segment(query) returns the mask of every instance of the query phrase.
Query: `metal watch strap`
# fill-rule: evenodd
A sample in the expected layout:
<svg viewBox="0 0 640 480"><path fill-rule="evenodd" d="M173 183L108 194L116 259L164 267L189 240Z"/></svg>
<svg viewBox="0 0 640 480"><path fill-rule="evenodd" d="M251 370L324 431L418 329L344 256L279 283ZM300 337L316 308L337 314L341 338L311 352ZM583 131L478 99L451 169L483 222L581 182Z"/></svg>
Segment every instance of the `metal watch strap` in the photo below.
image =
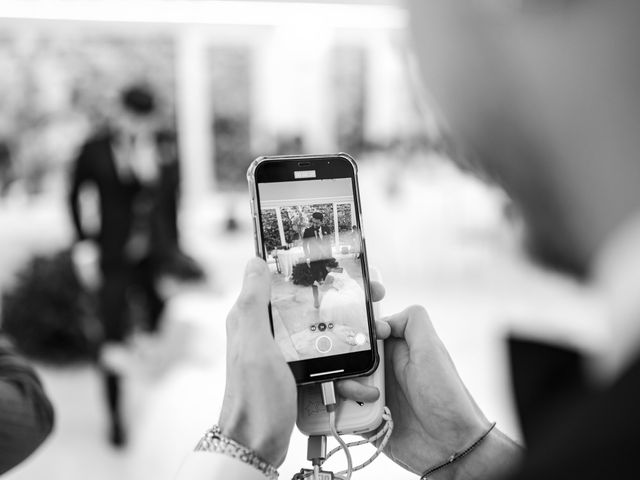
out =
<svg viewBox="0 0 640 480"><path fill-rule="evenodd" d="M257 455L254 451L223 435L219 426L215 425L209 429L195 447L194 451L199 451L219 453L229 456L250 465L260 471L270 480L278 480L278 473L274 466Z"/></svg>

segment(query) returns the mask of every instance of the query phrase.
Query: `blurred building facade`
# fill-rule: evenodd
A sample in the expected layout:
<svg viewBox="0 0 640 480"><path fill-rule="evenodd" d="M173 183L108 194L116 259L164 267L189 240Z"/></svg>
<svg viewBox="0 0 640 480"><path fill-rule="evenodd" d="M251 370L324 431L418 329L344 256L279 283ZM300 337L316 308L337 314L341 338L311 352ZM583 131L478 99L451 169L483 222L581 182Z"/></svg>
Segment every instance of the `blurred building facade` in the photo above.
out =
<svg viewBox="0 0 640 480"><path fill-rule="evenodd" d="M344 151L356 154L424 143L425 122L432 138L438 137L434 120L418 106L407 70L403 12L392 2L289 2L245 1L189 2L165 0L134 2L81 1L36 2L38 6L9 1L0 6L0 64L5 75L0 79L0 137L10 146L15 178L24 190L37 193L47 182L60 183L70 159L87 132L109 120L112 101L124 83L141 80L152 85L160 94L164 122L179 132L185 199L196 199L214 189L243 188L246 166L256 155Z"/></svg>

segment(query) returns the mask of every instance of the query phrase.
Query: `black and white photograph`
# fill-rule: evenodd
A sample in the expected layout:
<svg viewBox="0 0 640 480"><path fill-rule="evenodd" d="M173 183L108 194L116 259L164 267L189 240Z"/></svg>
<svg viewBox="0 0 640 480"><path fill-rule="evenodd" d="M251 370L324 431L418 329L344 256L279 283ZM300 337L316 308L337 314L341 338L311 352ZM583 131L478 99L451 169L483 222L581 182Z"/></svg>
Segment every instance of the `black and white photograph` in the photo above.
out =
<svg viewBox="0 0 640 480"><path fill-rule="evenodd" d="M0 0L0 477L4 480L356 480L365 479L424 480L637 479L640 360L640 1L622 0Z"/></svg>

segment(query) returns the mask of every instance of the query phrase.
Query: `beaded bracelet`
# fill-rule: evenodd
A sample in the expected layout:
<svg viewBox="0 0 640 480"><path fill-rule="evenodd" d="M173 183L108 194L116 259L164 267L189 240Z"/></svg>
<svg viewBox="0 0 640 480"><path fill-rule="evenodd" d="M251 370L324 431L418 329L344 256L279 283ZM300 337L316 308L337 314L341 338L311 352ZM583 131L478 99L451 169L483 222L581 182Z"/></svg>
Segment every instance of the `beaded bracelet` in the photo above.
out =
<svg viewBox="0 0 640 480"><path fill-rule="evenodd" d="M252 450L223 435L219 426L215 425L206 432L203 438L199 441L194 450L199 451L219 453L232 457L255 468L264 474L270 480L278 480L278 472L271 464L260 457Z"/></svg>
<svg viewBox="0 0 640 480"><path fill-rule="evenodd" d="M450 465L459 459L465 456L475 449L491 432L496 426L496 422L493 422L486 432L476 441L470 446L461 452L452 454L446 461L434 467L428 469L421 475L420 480L427 480L428 476Z"/></svg>

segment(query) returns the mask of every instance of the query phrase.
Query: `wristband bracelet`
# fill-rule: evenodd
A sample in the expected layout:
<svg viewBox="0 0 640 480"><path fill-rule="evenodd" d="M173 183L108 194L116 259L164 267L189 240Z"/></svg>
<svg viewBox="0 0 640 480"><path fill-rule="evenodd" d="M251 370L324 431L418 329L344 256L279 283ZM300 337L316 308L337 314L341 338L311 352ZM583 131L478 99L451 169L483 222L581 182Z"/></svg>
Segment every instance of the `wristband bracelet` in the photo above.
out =
<svg viewBox="0 0 640 480"><path fill-rule="evenodd" d="M481 444L496 426L496 422L493 422L485 433L477 440L470 446L464 450L458 453L454 453L444 462L438 465L428 469L421 475L420 480L427 480L428 476L450 465L459 459L465 456L475 449L479 445Z"/></svg>
<svg viewBox="0 0 640 480"><path fill-rule="evenodd" d="M258 470L270 480L278 480L278 472L270 463L264 460L254 451L223 435L219 426L215 425L209 429L195 447L194 451L198 451L220 453L231 457L250 465Z"/></svg>

